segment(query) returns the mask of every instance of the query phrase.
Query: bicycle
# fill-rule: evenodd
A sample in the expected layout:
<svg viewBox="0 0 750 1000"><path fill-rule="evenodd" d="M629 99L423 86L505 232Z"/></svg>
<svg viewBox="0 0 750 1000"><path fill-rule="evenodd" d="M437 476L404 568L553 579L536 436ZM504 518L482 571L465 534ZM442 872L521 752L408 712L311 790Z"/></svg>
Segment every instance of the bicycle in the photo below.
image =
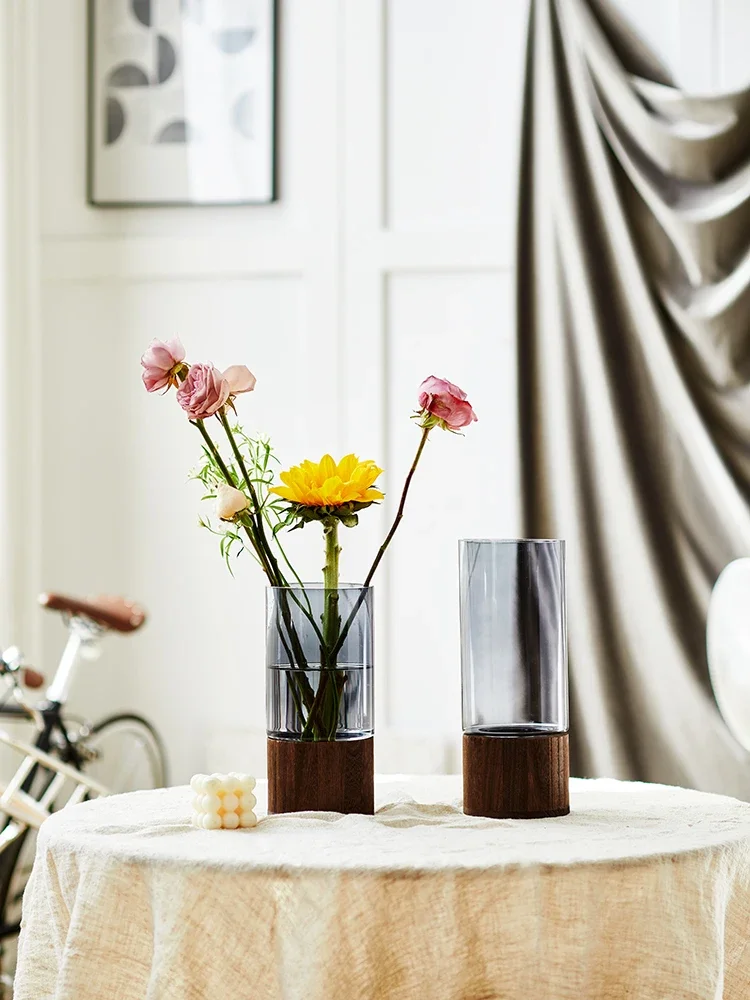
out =
<svg viewBox="0 0 750 1000"><path fill-rule="evenodd" d="M0 702L0 721L33 721L36 734L31 742L23 742L0 730L0 745L23 755L24 760L6 786L0 783L0 959L4 959L20 928L20 904L33 859L36 831L50 812L93 796L166 786L168 781L166 756L160 736L148 720L131 712L115 713L94 724L68 714L65 710L81 658L97 658L101 641L109 630L131 635L147 621L142 608L119 597L99 597L82 601L55 592L40 595L41 606L62 614L70 632L57 669L43 699L33 705L23 688L35 690L45 686L44 676L25 664L23 654L14 646L0 654L0 677L8 681L8 692ZM1 982L8 986L13 980L4 975Z"/></svg>

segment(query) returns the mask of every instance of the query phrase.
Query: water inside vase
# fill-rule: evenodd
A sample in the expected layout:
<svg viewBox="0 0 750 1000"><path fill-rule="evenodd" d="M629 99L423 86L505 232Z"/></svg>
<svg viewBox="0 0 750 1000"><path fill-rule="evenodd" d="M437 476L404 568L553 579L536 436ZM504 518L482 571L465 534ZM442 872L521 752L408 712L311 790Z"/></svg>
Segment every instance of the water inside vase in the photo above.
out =
<svg viewBox="0 0 750 1000"><path fill-rule="evenodd" d="M484 725L480 723L464 729L465 734L498 737L523 737L545 735L564 731L555 723L523 723L504 725Z"/></svg>
<svg viewBox="0 0 750 1000"><path fill-rule="evenodd" d="M266 667L267 735L276 738L321 740L346 740L370 737L373 733L373 666L343 664L334 670L321 668L320 663L310 665L303 670L284 664L271 664Z"/></svg>

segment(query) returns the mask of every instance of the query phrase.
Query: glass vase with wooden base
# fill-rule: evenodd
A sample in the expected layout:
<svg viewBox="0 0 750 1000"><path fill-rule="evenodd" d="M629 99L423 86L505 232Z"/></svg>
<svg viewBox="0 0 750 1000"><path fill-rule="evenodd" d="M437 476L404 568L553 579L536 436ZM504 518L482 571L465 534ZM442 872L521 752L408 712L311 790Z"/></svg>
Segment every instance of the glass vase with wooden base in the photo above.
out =
<svg viewBox="0 0 750 1000"><path fill-rule="evenodd" d="M500 818L531 818L566 815L569 811L568 704L564 542L557 540L506 540L485 539L460 541L460 573L464 810L467 814Z"/></svg>
<svg viewBox="0 0 750 1000"><path fill-rule="evenodd" d="M316 811L372 814L374 810L373 632L373 589L347 584L334 589L308 583L300 587L267 588L266 693L268 751L269 813Z"/></svg>

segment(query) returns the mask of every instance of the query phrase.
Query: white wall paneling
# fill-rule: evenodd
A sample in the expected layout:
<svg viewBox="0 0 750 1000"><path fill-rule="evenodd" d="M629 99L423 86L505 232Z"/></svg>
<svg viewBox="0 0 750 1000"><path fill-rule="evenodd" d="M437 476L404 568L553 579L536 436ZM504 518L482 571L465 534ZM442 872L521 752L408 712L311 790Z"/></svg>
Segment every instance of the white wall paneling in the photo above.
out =
<svg viewBox="0 0 750 1000"><path fill-rule="evenodd" d="M747 86L750 81L746 55L750 34L750 4L745 0L654 0L613 0L623 13L669 66L679 84L690 92L701 94L737 89Z"/></svg>
<svg viewBox="0 0 750 1000"><path fill-rule="evenodd" d="M515 187L516 152L526 13L526 3L435 3L431 0L390 0L381 6L385 23L383 68L385 176L383 215L388 230L472 234L477 230L488 232L501 242L508 262L512 251L513 216L509 209L509 195Z"/></svg>
<svg viewBox="0 0 750 1000"><path fill-rule="evenodd" d="M717 89L730 91L746 87L750 81L750 70L747 59L748 43L750 39L750 4L745 0L715 0L716 26L714 63L715 69L715 85Z"/></svg>
<svg viewBox="0 0 750 1000"><path fill-rule="evenodd" d="M39 221L38 172L40 157L35 111L42 82L36 60L38 12L34 2L7 0L0 13L0 72L2 80L0 142L0 194L2 277L0 319L3 367L0 430L2 437L2 541L3 581L0 644L22 644L30 658L38 658L41 652L39 618L31 595L40 587L42 550L39 528L45 506L41 488L41 388L38 376L41 360L42 341L39 315L42 297L39 282Z"/></svg>
<svg viewBox="0 0 750 1000"><path fill-rule="evenodd" d="M680 0L677 15L677 26L678 49L675 65L675 73L681 84L694 93L710 93L715 91L720 84L716 57L719 37L718 6L715 0Z"/></svg>
<svg viewBox="0 0 750 1000"><path fill-rule="evenodd" d="M421 378L444 374L468 390L481 420L463 438L434 434L403 524L378 578L377 722L385 767L455 767L459 710L456 539L463 535L509 535L518 531L512 308L516 170L527 1L511 0L280 0L279 203L252 208L100 210L85 205L85 0L10 0L0 23L14 37L13 102L6 102L2 132L14 139L10 201L19 282L6 363L23 374L12 384L13 412L30 400L12 444L11 463L28 491L9 493L15 562L15 623L49 670L62 630L51 620L40 647L33 634L35 590L41 585L76 590L125 589L148 605L152 622L139 636L111 640L107 658L88 668L78 707L94 714L127 705L152 715L169 740L178 779L215 762L259 770L264 711L262 579L249 564L229 579L210 538L195 528L197 493L185 480L199 447L172 400L146 396L139 383L138 357L151 337L180 333L194 358L248 364L259 378L257 392L239 404L246 423L272 433L283 462L352 449L385 465L386 504L363 514L359 530L345 533L344 575L361 579L392 517L418 435L409 417ZM689 89L745 85L750 16L745 0L617 0ZM307 575L320 571L319 539L307 528L295 542Z"/></svg>
<svg viewBox="0 0 750 1000"><path fill-rule="evenodd" d="M614 3L637 29L643 38L672 69L679 64L680 54L681 0L614 0ZM703 0L695 0L696 4L701 4Z"/></svg>
<svg viewBox="0 0 750 1000"><path fill-rule="evenodd" d="M138 358L151 338L179 333L194 360L248 364L258 377L257 392L241 401L241 414L248 427L270 432L284 464L343 445L339 431L339 178L340 12L337 0L284 0L281 5L280 46L283 69L279 87L280 202L260 208L100 210L85 205L85 0L33 0L38 12L34 56L44 97L35 105L40 155L38 244L43 283L43 390L40 402L44 444L37 456L46 495L57 501L45 514L40 575L48 587L76 591L125 590L147 605L151 621L137 637L108 640L107 656L87 669L76 699L78 708L93 715L127 705L151 715L166 736L179 780L205 765L209 741L224 729L263 726L263 582L253 565L239 565L233 581L221 563L215 539L196 528L199 488L185 481L200 452L199 440L172 400L147 395L141 386ZM309 529L293 543L307 576L317 575L321 556ZM51 663L62 633L54 620L45 628L44 659Z"/></svg>
<svg viewBox="0 0 750 1000"><path fill-rule="evenodd" d="M481 419L461 437L440 433L432 434L411 497L410 521L390 558L388 619L390 627L388 655L390 720L397 729L450 733L460 727L457 543L459 537L515 537L518 533L515 389L515 364L511 312L512 276L506 271L454 274L393 274L389 280L387 326L389 402L388 463L400 471L410 466L417 431L407 425L407 415L413 405L414 387L423 376L425 364L470 389Z"/></svg>
<svg viewBox="0 0 750 1000"><path fill-rule="evenodd" d="M517 484L512 396L513 361L510 298L517 148L526 4L364 0L344 5L344 180L343 327L347 377L343 387L346 434L352 446L366 450L386 467L387 501L359 534L356 552L374 551L398 503L400 487L418 443L418 432L410 421L420 380L433 373L458 381L471 395L482 421L461 440L435 434L414 487L406 517L378 579L379 638L378 683L379 724L409 734L452 734L459 726L456 575L456 539L482 520L481 510L492 509L489 520L506 534L517 532ZM494 495L488 506L477 488L479 445L483 440L492 456L485 486ZM500 467L508 474L498 490Z"/></svg>

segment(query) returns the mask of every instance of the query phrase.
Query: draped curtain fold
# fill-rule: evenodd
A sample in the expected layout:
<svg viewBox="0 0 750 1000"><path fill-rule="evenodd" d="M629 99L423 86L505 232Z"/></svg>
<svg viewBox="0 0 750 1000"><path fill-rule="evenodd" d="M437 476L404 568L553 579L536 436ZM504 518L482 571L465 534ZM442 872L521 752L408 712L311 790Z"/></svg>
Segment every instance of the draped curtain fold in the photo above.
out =
<svg viewBox="0 0 750 1000"><path fill-rule="evenodd" d="M750 552L750 90L700 99L680 92L668 72L604 0L532 0L526 69L519 209L517 303L522 507L528 536L567 538L573 764L576 772L681 784L750 798L750 757L733 740L718 711L710 686L705 653L706 612L712 584L727 561Z"/></svg>

